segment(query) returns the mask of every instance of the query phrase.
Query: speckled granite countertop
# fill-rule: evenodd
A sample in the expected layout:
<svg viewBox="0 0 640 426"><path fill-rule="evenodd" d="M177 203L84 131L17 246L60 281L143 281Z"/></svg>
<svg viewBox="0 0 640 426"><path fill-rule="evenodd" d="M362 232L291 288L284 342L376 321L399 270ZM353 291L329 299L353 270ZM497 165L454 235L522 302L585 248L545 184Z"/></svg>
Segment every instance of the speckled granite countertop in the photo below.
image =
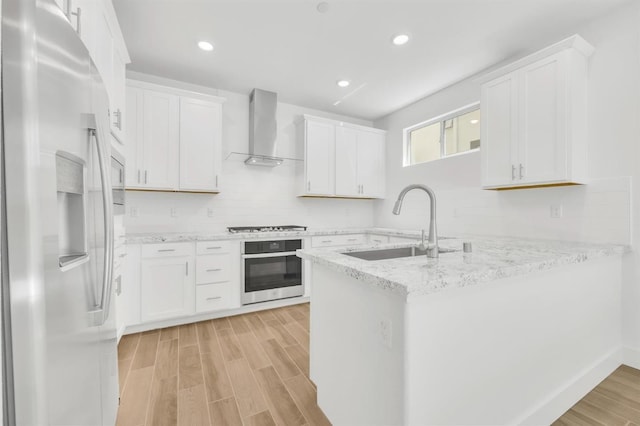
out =
<svg viewBox="0 0 640 426"><path fill-rule="evenodd" d="M238 240L261 239L292 237L304 237L328 235L370 234L420 238L420 232L416 231L379 228L349 228L333 229L311 228L306 231L271 232L255 233L204 232L192 233L150 233L126 234L126 240L127 244L145 244L175 242L205 241L226 240Z"/></svg>
<svg viewBox="0 0 640 426"><path fill-rule="evenodd" d="M349 249L341 248L323 248L298 250L298 256L378 287L408 298L435 293L446 289L463 287L495 280L584 262L609 256L619 256L630 250L628 246L509 238L472 237L464 238L441 239L438 246L445 248L456 249L455 252L441 254L438 259L429 259L424 256L373 261L362 260L341 253L349 251L362 251L368 249L362 246ZM462 242L472 242L473 253L462 253ZM368 248L373 249L410 246L406 243L382 245Z"/></svg>

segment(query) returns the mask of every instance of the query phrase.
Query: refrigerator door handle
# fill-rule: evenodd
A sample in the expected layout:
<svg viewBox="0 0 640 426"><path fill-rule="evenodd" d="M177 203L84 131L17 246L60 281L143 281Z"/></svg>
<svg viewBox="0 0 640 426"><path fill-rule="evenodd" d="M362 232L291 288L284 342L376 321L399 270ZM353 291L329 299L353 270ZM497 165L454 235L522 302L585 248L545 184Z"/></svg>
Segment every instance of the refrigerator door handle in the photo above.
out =
<svg viewBox="0 0 640 426"><path fill-rule="evenodd" d="M106 164L107 156L96 125L89 128L90 134L96 141L102 188L102 193L104 217L104 229L105 241L103 283L102 281L100 301L91 313L94 320L93 325L98 326L103 325L106 321L109 315L111 298L113 267L113 226L112 195L109 183L108 169Z"/></svg>

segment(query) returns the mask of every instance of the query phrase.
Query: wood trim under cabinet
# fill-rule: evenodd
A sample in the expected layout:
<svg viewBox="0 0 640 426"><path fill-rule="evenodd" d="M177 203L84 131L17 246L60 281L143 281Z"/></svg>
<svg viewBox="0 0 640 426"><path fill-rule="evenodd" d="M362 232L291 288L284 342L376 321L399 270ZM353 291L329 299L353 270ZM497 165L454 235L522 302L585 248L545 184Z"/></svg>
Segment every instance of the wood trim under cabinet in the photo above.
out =
<svg viewBox="0 0 640 426"><path fill-rule="evenodd" d="M204 194L215 195L220 193L220 191L203 191L181 190L170 190L152 189L132 188L125 188L125 191L146 192L152 192L175 193L195 193Z"/></svg>
<svg viewBox="0 0 640 426"><path fill-rule="evenodd" d="M507 187L489 188L481 188L485 190L504 191L523 189L530 189L543 188L554 187L571 186L575 186L586 185L583 183L579 183L568 182L564 183L559 183L541 184L527 185Z"/></svg>

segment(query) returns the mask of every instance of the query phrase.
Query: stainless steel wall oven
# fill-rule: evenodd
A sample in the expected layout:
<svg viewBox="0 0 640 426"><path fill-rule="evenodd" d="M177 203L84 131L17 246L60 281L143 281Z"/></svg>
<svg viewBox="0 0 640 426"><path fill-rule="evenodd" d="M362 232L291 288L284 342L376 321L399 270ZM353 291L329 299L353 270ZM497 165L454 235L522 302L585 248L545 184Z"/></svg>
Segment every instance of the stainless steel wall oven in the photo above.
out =
<svg viewBox="0 0 640 426"><path fill-rule="evenodd" d="M302 248L302 240L298 239L290 240L258 241L248 241L243 243L242 264L242 291L241 300L243 305L266 301L300 296L304 295L303 270L303 261L295 255L296 250Z"/></svg>

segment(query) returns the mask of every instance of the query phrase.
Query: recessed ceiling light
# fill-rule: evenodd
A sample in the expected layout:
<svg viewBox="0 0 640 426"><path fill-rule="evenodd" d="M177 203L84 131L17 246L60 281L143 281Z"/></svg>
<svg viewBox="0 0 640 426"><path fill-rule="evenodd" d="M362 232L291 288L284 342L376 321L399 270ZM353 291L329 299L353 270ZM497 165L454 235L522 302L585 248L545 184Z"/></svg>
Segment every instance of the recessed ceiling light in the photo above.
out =
<svg viewBox="0 0 640 426"><path fill-rule="evenodd" d="M472 124L476 124L479 123L479 120L477 119L474 119L470 120L471 125Z"/></svg>
<svg viewBox="0 0 640 426"><path fill-rule="evenodd" d="M316 8L319 13L326 13L329 9L329 4L325 1L323 1L318 3Z"/></svg>
<svg viewBox="0 0 640 426"><path fill-rule="evenodd" d="M399 34L394 36L393 35L392 42L393 44L398 46L406 44L409 40L409 36L406 34Z"/></svg>
<svg viewBox="0 0 640 426"><path fill-rule="evenodd" d="M203 50L206 51L212 51L214 48L213 44L209 42L205 41L199 41L198 43L198 47Z"/></svg>
<svg viewBox="0 0 640 426"><path fill-rule="evenodd" d="M336 83L339 87L344 88L348 87L350 85L350 81L348 80L338 80Z"/></svg>

